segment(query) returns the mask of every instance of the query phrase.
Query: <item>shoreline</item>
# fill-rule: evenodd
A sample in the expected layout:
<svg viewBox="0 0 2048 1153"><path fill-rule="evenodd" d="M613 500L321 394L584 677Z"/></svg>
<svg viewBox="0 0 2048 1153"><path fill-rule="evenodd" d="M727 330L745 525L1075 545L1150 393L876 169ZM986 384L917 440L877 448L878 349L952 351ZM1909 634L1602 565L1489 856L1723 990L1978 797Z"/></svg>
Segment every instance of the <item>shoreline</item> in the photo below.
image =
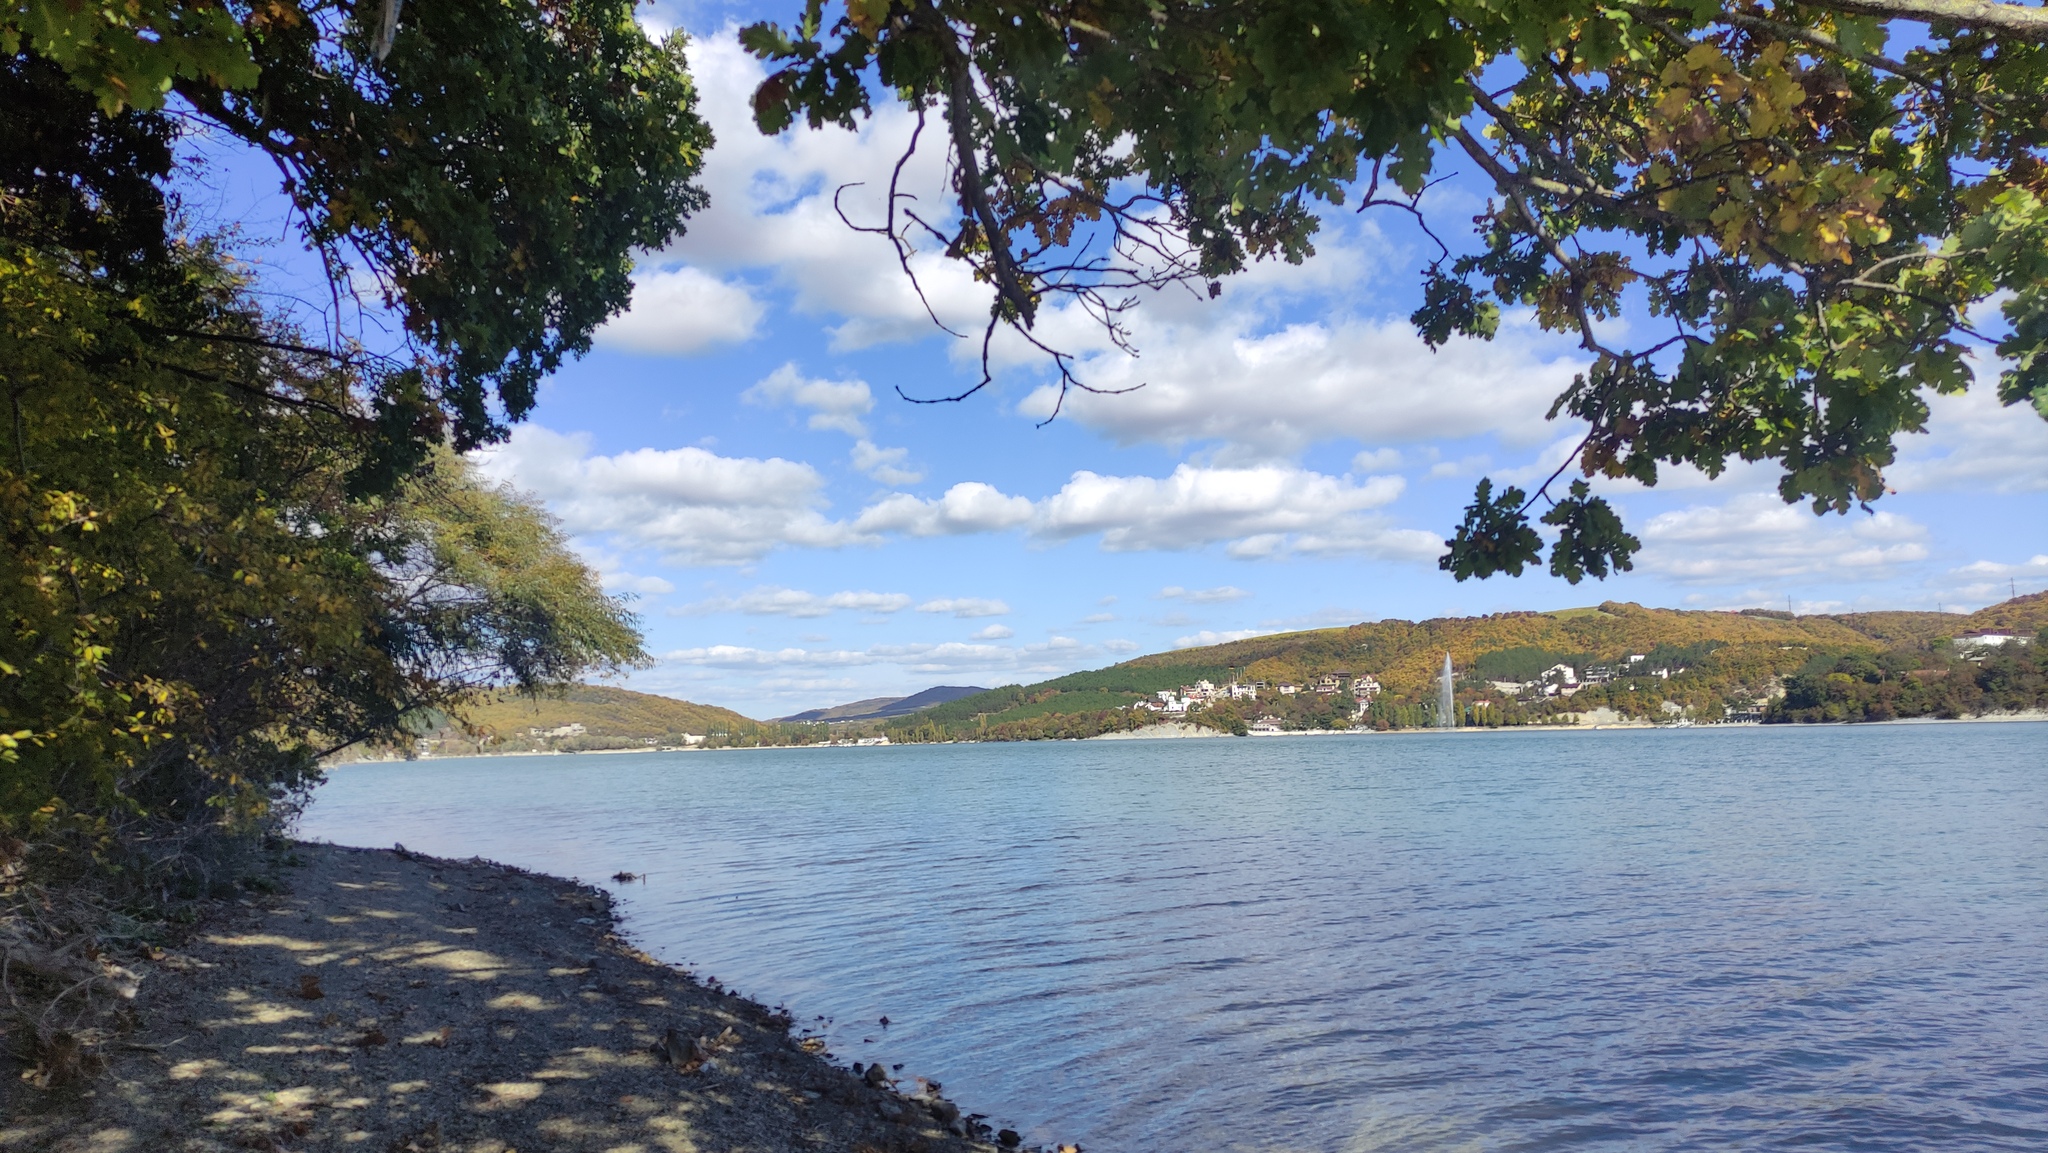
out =
<svg viewBox="0 0 2048 1153"><path fill-rule="evenodd" d="M1381 737L1457 733L1575 733L1683 729L1692 731L1741 730L1800 730L1840 727L1871 728L1875 727L2025 722L2048 723L2048 710L2024 710L2012 713L1985 714L1951 718L1926 717L1896 718L1882 721L1794 722L1771 724L1753 721L1699 723L1682 725L1665 722L1614 722L1507 726L1497 727L1471 726L1452 729L1410 728L1382 731L1359 729L1327 730L1292 730L1279 733L1255 734L1244 738L1357 736ZM877 750L967 744L1028 744L1049 742L1018 741L947 741L939 742L904 742L872 746L830 745L823 744L673 749L619 749L568 751L529 751L359 759L323 766L325 772L357 765L518 757L560 757L719 753L868 748ZM1154 734L1146 729L1101 734L1078 741L1230 738L1233 734L1173 721L1173 727L1200 729L1193 733Z"/></svg>
<svg viewBox="0 0 2048 1153"><path fill-rule="evenodd" d="M0 1151L28 1153L223 1153L237 1149L359 1149L376 1153L509 1153L687 1149L700 1153L867 1148L935 1153L996 1153L999 1135L941 1095L938 1082L878 1067L864 1078L834 1064L823 1040L795 1029L792 1017L648 956L619 933L610 894L596 886L484 861L296 842L278 893L217 904L179 944L139 962L132 1031L103 1047L108 1067L84 1093L14 1097L0 1128Z"/></svg>

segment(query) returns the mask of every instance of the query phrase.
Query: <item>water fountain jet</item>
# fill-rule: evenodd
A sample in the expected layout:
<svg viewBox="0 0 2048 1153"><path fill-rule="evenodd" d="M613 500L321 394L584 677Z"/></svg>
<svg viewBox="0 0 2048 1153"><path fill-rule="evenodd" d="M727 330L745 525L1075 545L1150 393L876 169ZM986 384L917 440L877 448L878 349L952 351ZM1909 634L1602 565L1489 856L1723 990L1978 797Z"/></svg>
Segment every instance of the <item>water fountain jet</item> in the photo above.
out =
<svg viewBox="0 0 2048 1153"><path fill-rule="evenodd" d="M1445 652L1440 682L1436 727L1448 729L1457 727L1453 689L1453 668L1450 654Z"/></svg>

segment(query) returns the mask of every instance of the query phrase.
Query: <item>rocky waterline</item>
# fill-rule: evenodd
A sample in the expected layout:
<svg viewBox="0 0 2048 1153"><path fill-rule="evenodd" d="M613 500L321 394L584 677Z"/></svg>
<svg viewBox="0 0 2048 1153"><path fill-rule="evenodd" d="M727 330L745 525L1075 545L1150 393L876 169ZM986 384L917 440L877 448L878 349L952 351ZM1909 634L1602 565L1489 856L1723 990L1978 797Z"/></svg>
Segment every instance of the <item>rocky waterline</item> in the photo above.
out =
<svg viewBox="0 0 2048 1153"><path fill-rule="evenodd" d="M858 1150L870 1153L967 1153L1007 1142L941 1095L939 1084L873 1067L860 1076L830 1064L821 1039L805 1036L789 1016L654 961L615 933L609 895L570 881L477 860L458 862L408 852L299 845L282 894L225 905L186 941L144 965L130 1033L108 1048L108 1068L91 1087L66 1097L20 1098L0 1133L0 1149L60 1153L224 1153L229 1150L372 1150L384 1153L646 1150Z"/></svg>

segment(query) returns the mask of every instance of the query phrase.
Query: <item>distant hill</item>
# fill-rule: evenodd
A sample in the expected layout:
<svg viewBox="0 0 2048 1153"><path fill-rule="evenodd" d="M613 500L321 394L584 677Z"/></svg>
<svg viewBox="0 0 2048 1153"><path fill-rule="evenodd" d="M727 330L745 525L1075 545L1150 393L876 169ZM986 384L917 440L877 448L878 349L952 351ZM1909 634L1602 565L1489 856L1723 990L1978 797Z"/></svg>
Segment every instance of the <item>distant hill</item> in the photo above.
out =
<svg viewBox="0 0 2048 1153"><path fill-rule="evenodd" d="M578 752L611 749L684 746L694 736L713 746L787 743L794 735L726 709L608 686L576 685L559 692L530 697L510 690L491 694L462 708L457 716L444 716L422 737L418 751L430 755L548 751Z"/></svg>
<svg viewBox="0 0 2048 1153"><path fill-rule="evenodd" d="M989 692L985 688L974 686L937 686L906 697L872 698L828 708L810 710L776 719L786 723L852 722L880 720L905 716L963 698Z"/></svg>
<svg viewBox="0 0 2048 1153"><path fill-rule="evenodd" d="M1824 679L1843 660L1859 658L1877 672L1833 675L1876 687L1836 695L1875 698L1886 683L1911 688L1896 707L1967 711L1982 707L2027 707L2029 689L1985 699L1950 673L1976 674L1944 642L1966 631L1999 628L2034 634L2048 626L2048 594L2033 594L1969 614L1898 612L1795 616L1777 611L1716 612L1655 609L1611 600L1596 607L1419 621L1388 620L1330 629L1265 636L1214 646L1160 653L1027 686L1007 685L885 724L897 740L1008 739L1085 736L1144 723L1129 707L1154 693L1205 679L1306 683L1327 672L1370 674L1385 687L1373 723L1414 724L1429 706L1445 652L1461 674L1460 707L1478 706L1533 724L1571 709L1612 708L1620 715L1658 716L1667 700L1690 715L1719 717L1724 706L1751 709L1756 700L1784 693L1785 678L1801 673ZM1488 681L1524 682L1554 664L1627 666L1630 655L1642 655L1641 670L1665 669L1664 677L1629 676L1563 701L1532 704L1486 686ZM1298 710L1310 694L1262 697L1252 712ZM1330 717L1303 717L1302 724L1334 724Z"/></svg>

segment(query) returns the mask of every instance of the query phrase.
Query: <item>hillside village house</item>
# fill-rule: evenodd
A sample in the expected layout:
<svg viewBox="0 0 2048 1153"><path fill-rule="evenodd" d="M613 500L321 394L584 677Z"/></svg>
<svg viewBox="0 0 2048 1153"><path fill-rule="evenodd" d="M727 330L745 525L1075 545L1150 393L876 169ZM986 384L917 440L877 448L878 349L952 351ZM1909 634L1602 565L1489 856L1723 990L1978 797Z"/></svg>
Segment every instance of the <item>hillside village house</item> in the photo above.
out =
<svg viewBox="0 0 2048 1153"><path fill-rule="evenodd" d="M1984 650L2023 646L2031 643L2033 638L2020 635L2012 630L1995 629L1991 630L1975 630L1961 633L1952 640L1952 647L1959 652L1980 652Z"/></svg>
<svg viewBox="0 0 2048 1153"><path fill-rule="evenodd" d="M1183 715L1193 708L1218 700L1257 700L1261 689L1275 688L1280 695L1294 695L1304 690L1304 686L1288 683L1272 686L1262 681L1233 681L1221 686L1202 679L1194 684L1156 691L1151 699L1137 702L1129 707L1169 715ZM1349 671L1339 670L1319 677L1308 686L1318 693L1332 694L1349 690L1359 702L1359 714L1382 690L1380 683L1371 674L1355 677Z"/></svg>
<svg viewBox="0 0 2048 1153"><path fill-rule="evenodd" d="M1207 680L1201 680L1192 685L1185 685L1176 690L1160 690L1155 693L1156 701L1142 701L1132 707L1142 707L1169 714L1184 714L1190 707L1221 699L1256 699L1258 689L1252 684L1235 681L1220 687Z"/></svg>
<svg viewBox="0 0 2048 1153"><path fill-rule="evenodd" d="M1581 683L1576 670L1568 664L1560 663L1544 671L1537 679L1537 683L1542 686L1542 695L1547 696L1571 696L1581 689Z"/></svg>

